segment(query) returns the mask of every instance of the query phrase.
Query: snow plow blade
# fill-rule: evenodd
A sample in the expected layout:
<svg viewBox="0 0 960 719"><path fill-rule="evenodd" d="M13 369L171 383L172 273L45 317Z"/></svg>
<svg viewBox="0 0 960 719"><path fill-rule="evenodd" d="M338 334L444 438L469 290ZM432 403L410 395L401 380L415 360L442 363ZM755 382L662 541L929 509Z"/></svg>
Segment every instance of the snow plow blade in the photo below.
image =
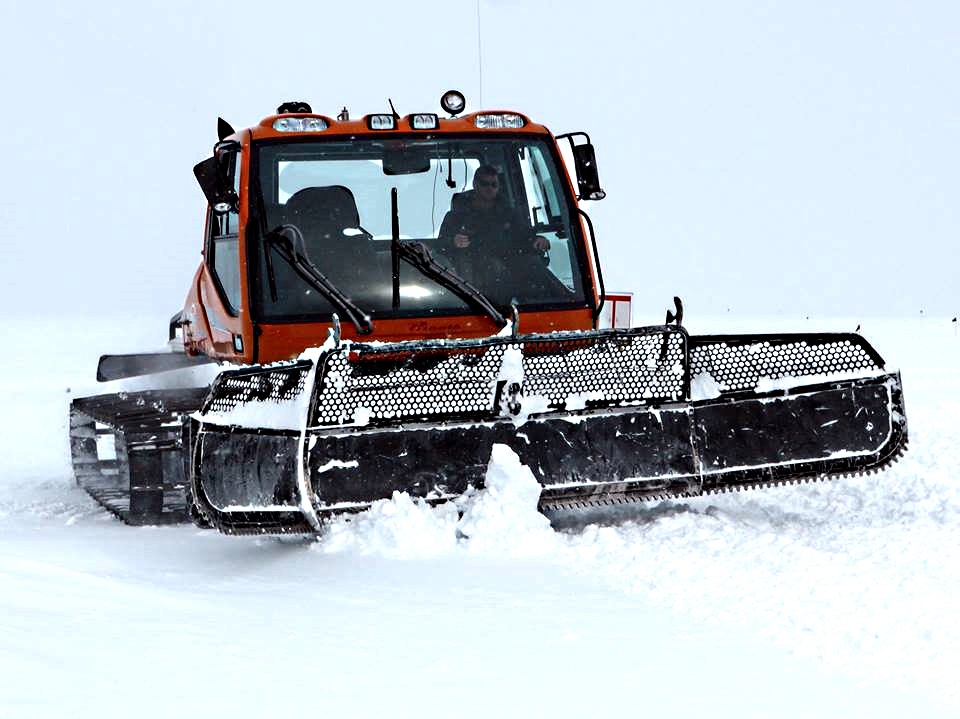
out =
<svg viewBox="0 0 960 719"><path fill-rule="evenodd" d="M528 465L543 487L539 506L550 509L686 496L878 469L898 457L908 437L899 373L885 371L881 357L857 334L689 336L681 326L501 337L469 341L327 346L296 362L224 372L217 378L193 428L196 440L191 475L192 494L201 515L221 531L232 534L318 532L329 515L362 510L399 490L435 503L452 499L472 487L482 487L493 444L506 444Z"/></svg>

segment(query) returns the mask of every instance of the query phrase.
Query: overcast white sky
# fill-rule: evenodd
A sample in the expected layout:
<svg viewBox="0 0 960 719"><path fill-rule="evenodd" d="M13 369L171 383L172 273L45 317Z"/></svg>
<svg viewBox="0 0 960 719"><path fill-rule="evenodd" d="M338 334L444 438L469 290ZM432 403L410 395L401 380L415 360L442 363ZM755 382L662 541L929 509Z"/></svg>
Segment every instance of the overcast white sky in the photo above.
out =
<svg viewBox="0 0 960 719"><path fill-rule="evenodd" d="M660 321L673 293L685 297L692 330L696 314L737 313L956 315L960 310L960 148L960 3L948 2L600 2L480 0L484 106L519 109L555 131L588 130L594 141L608 199L585 207L594 217L609 287L636 291L635 311L644 322ZM390 96L401 113L436 110L441 91L455 86L466 92L469 110L480 109L476 0L423 0L413 3L191 3L170 0L127 4L23 2L6 3L0 41L3 173L0 177L0 225L5 251L0 272L0 295L7 312L99 312L103 306L165 317L179 309L199 257L203 200L190 170L213 146L218 114L238 127L252 125L286 99L304 99L328 115L347 105L355 115L384 109Z"/></svg>

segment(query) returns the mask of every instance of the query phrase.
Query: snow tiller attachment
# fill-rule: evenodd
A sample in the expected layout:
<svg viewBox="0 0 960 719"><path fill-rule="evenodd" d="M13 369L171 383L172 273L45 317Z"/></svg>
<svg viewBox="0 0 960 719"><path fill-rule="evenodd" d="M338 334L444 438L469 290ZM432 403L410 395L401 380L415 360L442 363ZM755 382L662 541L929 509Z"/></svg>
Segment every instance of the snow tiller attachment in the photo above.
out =
<svg viewBox="0 0 960 719"><path fill-rule="evenodd" d="M193 428L195 445L191 480L193 499L204 518L227 534L317 532L328 515L363 509L399 490L438 503L482 485L494 443L509 445L543 485L540 507L548 509L702 494L876 469L897 458L907 438L899 373L885 371L882 359L859 334L689 336L683 327L668 325L636 329L544 334L470 340L368 344L332 342L295 362L223 372L216 380Z"/></svg>

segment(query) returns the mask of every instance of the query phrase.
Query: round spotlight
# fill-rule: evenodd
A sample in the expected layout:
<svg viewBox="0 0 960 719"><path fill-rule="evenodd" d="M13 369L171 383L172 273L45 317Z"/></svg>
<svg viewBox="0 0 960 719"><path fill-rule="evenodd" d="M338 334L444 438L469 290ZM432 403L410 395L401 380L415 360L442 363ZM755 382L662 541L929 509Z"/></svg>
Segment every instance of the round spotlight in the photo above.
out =
<svg viewBox="0 0 960 719"><path fill-rule="evenodd" d="M441 106L443 110L453 116L457 115L463 111L465 107L465 96L460 92L455 90L451 90L444 93L441 99Z"/></svg>

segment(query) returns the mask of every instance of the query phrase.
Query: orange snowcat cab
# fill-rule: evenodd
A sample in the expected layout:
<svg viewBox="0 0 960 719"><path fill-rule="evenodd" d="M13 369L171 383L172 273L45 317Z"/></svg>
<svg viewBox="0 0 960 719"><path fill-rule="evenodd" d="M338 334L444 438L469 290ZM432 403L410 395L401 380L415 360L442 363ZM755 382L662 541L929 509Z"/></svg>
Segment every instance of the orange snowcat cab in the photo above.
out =
<svg viewBox="0 0 960 719"><path fill-rule="evenodd" d="M508 445L541 481L543 510L707 493L873 470L897 458L907 439L900 380L865 340L856 334L689 336L679 299L663 326L599 329L605 296L591 223L577 201L602 199L593 147L585 132L556 136L517 111L482 111L463 115L464 96L450 91L440 102L447 114L370 114L357 120L314 114L306 103L288 103L254 127L236 132L221 119L213 155L193 170L208 201L203 261L170 331L181 330L182 353L102 357L97 377L108 380L138 375L158 376L156 389L114 392L75 400L71 408L71 442L77 481L105 506L130 523L177 521L187 516L232 534L318 532L329 515L362 510L397 491L440 503L482 485L493 444ZM215 360L226 364L212 382L175 390L164 372ZM576 181L566 173L559 142L567 141Z"/></svg>
<svg viewBox="0 0 960 719"><path fill-rule="evenodd" d="M444 118L429 113L399 117L389 114L337 120L307 112L273 115L251 128L224 136L207 164L196 169L210 200L204 259L196 275L180 321L186 353L241 363L264 363L293 358L323 340L334 311L344 320L342 335L345 340L384 341L487 337L502 330L515 303L519 310L522 333L595 329L602 301L588 225L578 213L575 189L563 168L557 140L547 129L518 113L499 111ZM472 175L481 164L499 169L500 201L528 217L529 231L547 239L551 248L537 257L531 252L520 257L488 256L502 274L498 277L458 267L458 254L449 239L437 236L446 213L471 190ZM300 224L307 258L371 320L369 329L345 320L351 314L281 260L265 256L258 241L272 228ZM451 267L479 289L503 314L497 318L463 295L403 262L394 283L391 192L397 190L399 234L404 241L414 238L443 266ZM581 195L601 196L593 163L580 162ZM588 142L577 146L577 157L586 157ZM280 287L271 294L271 269ZM541 284L531 283L531 276L540 273ZM297 103L282 109L307 109ZM227 211L216 213L218 200Z"/></svg>

